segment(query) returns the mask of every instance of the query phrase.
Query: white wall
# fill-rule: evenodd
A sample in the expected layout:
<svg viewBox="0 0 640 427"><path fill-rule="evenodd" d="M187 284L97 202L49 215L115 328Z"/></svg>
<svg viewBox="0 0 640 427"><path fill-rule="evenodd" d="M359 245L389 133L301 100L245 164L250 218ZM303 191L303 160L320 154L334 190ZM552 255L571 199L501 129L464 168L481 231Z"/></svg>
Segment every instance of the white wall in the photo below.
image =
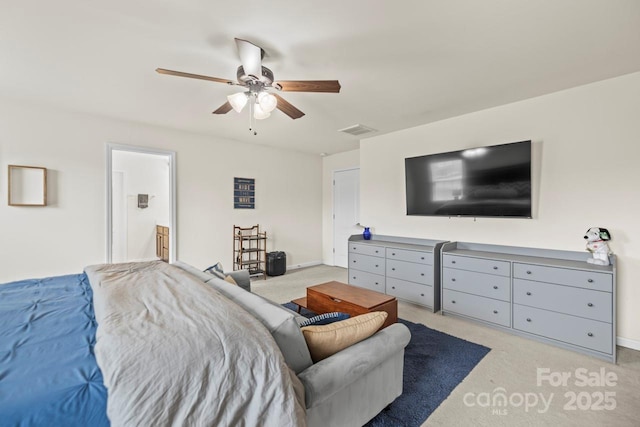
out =
<svg viewBox="0 0 640 427"><path fill-rule="evenodd" d="M88 264L105 262L106 253L106 142L142 146L176 151L178 258L203 268L220 260L228 270L232 267L232 225L253 225L259 223L269 237L267 249L285 250L289 266L321 261L322 195L322 169L320 157L132 123L30 105L0 98L0 283L19 279L80 272ZM42 208L8 207L6 201L7 164L44 166L49 169L49 206ZM233 210L233 180L234 176L256 178L257 198L255 210Z"/></svg>
<svg viewBox="0 0 640 427"><path fill-rule="evenodd" d="M619 258L618 271L618 336L640 345L640 324L637 320L637 308L640 304L640 223L637 219L640 211L640 72L604 81L377 137L362 141L360 151L361 181L361 221L374 226L378 234L394 235L579 251L586 250L582 235L591 226L605 227L611 231L613 239L610 245ZM405 216L404 157L517 141L531 139L534 143L533 154L534 219L470 219Z"/></svg>
<svg viewBox="0 0 640 427"><path fill-rule="evenodd" d="M122 171L124 176L124 206L127 224L125 237L127 245L127 255L122 261L157 259L156 254L156 225L169 226L170 210L170 173L169 156L114 150L112 156L112 170L117 171ZM147 208L138 208L138 194L147 194L149 198ZM115 236L115 226L114 229L114 249L120 236ZM114 220L118 213L114 212ZM119 261L114 257L114 262Z"/></svg>
<svg viewBox="0 0 640 427"><path fill-rule="evenodd" d="M334 171L349 169L359 167L359 149L346 152L340 153L329 156L323 158L322 165L322 198L323 202L322 219L322 259L324 264L330 265L334 265L333 248L333 175ZM348 243L344 242L345 246Z"/></svg>

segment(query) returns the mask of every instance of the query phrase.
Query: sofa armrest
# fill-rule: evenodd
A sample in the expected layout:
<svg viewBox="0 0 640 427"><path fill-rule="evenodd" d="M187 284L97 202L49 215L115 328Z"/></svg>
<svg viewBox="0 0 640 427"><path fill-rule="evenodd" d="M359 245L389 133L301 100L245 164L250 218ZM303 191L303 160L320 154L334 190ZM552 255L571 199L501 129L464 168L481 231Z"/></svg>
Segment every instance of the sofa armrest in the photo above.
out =
<svg viewBox="0 0 640 427"><path fill-rule="evenodd" d="M340 390L375 368L384 361L393 355L404 350L411 337L409 330L405 325L397 323L390 326L378 332L372 336L312 365L298 375L305 388L306 408L314 407Z"/></svg>
<svg viewBox="0 0 640 427"><path fill-rule="evenodd" d="M239 286L249 292L251 292L251 286L250 275L248 270L236 270L238 271L224 272L233 278L237 284Z"/></svg>

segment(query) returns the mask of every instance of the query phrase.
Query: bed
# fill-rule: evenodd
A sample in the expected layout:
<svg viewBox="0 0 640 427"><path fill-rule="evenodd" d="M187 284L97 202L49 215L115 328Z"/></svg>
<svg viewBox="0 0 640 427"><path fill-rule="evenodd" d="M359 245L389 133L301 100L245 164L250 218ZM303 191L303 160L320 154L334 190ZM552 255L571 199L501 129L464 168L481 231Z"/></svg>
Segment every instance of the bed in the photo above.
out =
<svg viewBox="0 0 640 427"><path fill-rule="evenodd" d="M0 417L3 425L20 426L51 425L82 426L109 426L106 410L107 391L93 353L96 331L96 323L92 305L92 291L85 273L34 280L27 280L0 285Z"/></svg>
<svg viewBox="0 0 640 427"><path fill-rule="evenodd" d="M83 273L0 285L0 417L2 424L22 426L41 425L88 426L151 425L304 425L304 398L297 377L287 366L269 332L252 316L199 280L179 269L160 262L91 266Z"/></svg>

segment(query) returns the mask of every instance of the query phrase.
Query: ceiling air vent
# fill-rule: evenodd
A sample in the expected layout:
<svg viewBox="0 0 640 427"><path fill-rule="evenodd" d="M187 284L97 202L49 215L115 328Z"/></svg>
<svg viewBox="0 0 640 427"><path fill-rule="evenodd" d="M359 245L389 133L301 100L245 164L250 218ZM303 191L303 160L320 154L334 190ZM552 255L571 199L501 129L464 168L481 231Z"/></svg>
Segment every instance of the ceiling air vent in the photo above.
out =
<svg viewBox="0 0 640 427"><path fill-rule="evenodd" d="M357 136L360 135L372 132L376 132L377 130L365 126L360 124L355 124L357 125L350 126L346 128L337 131L342 132Z"/></svg>

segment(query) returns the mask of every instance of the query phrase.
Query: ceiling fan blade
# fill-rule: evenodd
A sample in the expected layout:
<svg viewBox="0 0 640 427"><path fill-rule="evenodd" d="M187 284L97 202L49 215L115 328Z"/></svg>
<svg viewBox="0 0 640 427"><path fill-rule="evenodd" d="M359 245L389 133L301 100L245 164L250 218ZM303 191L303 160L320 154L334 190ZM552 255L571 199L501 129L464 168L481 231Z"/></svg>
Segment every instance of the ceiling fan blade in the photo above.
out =
<svg viewBox="0 0 640 427"><path fill-rule="evenodd" d="M264 53L263 49L248 41L241 39L235 38L238 52L244 71L245 75L252 75L258 78L260 78L262 74L262 69L261 60Z"/></svg>
<svg viewBox="0 0 640 427"><path fill-rule="evenodd" d="M287 101L283 98L277 94L273 94L277 99L277 108L286 114L293 119L297 119L305 115L305 114Z"/></svg>
<svg viewBox="0 0 640 427"><path fill-rule="evenodd" d="M338 80L317 80L313 81L279 81L273 84L274 87L280 86L282 91L303 92L321 92L340 93L341 86Z"/></svg>
<svg viewBox="0 0 640 427"><path fill-rule="evenodd" d="M232 110L232 108L231 104L227 101L227 102L214 111L213 112L212 114L225 114Z"/></svg>
<svg viewBox="0 0 640 427"><path fill-rule="evenodd" d="M226 83L232 85L237 83L230 80L207 76L177 71L170 70L159 68L155 71L161 74L191 78L204 80L222 83Z"/></svg>

